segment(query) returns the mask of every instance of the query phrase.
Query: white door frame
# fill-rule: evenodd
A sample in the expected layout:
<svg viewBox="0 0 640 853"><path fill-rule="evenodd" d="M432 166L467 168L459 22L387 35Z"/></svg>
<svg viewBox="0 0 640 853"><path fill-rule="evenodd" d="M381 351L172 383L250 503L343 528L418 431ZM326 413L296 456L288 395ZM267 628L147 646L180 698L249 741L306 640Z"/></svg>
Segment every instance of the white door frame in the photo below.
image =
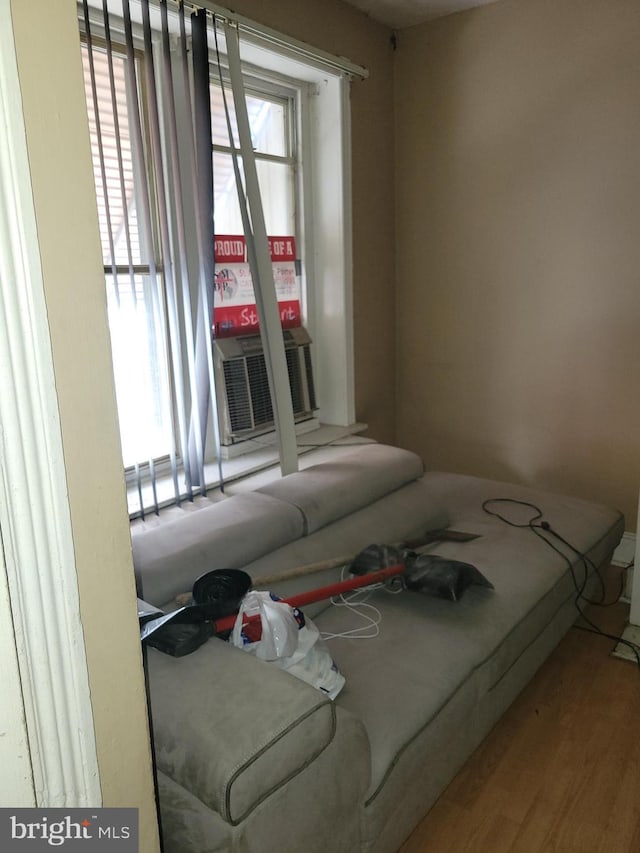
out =
<svg viewBox="0 0 640 853"><path fill-rule="evenodd" d="M13 629L8 584L1 539L0 542L0 647L3 651L0 655L0 682L3 686L0 702L0 765L2 769L0 776L0 807L12 802L25 806L35 806L35 794L31 769L31 761L24 709L22 698L17 654Z"/></svg>
<svg viewBox="0 0 640 853"><path fill-rule="evenodd" d="M100 784L74 552L58 405L25 134L24 119L14 41L10 0L0 0L0 548L0 642L9 652L1 667L0 732L0 762L4 782L0 788L0 806L101 806Z"/></svg>

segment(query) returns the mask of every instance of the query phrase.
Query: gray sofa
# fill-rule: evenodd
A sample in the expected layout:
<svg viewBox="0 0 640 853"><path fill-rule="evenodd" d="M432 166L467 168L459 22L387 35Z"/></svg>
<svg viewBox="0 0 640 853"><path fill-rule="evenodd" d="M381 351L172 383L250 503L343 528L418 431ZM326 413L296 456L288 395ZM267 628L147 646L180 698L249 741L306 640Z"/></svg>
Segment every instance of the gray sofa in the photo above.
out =
<svg viewBox="0 0 640 853"><path fill-rule="evenodd" d="M493 590L472 585L457 603L407 591L394 595L379 589L370 598L382 615L378 637L365 640L339 638L329 641L330 650L347 682L336 701L285 672L214 637L188 657L173 658L150 648L148 669L165 853L298 853L394 852L576 619L574 573L579 583L586 569L577 552L585 553L595 567L607 565L624 529L623 517L615 510L573 498L462 475L424 472L420 458L401 449L370 443L354 448L335 448L304 459L302 471L284 478L264 480L194 511L178 511L172 521L133 529L134 560L143 599L166 609L205 570L228 567L245 568L259 587L259 578L273 572L360 550L370 543L396 543L444 526L481 535L471 542L431 544L424 550L472 563L495 585ZM522 526L514 527L483 509L483 502L498 498L534 503L571 548L546 533L558 551L549 547L525 525L533 510L519 502L489 505ZM323 632L341 633L354 627L354 614L325 602L305 609ZM273 590L283 596L337 580L338 568L322 574L281 584Z"/></svg>

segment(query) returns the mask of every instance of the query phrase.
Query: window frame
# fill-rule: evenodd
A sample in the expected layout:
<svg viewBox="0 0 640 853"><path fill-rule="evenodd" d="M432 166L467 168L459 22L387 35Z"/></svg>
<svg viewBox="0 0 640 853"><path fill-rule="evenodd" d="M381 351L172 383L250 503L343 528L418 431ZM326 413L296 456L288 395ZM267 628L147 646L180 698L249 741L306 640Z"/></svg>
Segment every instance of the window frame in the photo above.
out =
<svg viewBox="0 0 640 853"><path fill-rule="evenodd" d="M246 93L267 100L279 101L286 105L286 135L288 152L285 156L262 153L254 150L255 162L272 163L292 168L293 184L292 198L293 204L293 229L299 256L304 255L303 224L304 197L306 191L305 174L301 167L303 158L300 108L305 83L271 73L258 77L259 69L243 64L243 80ZM213 142L212 153L220 153L231 157L233 150L241 160L240 146L226 146ZM231 85L226 65L222 64L223 80L227 97L231 99ZM211 84L219 86L221 81L217 75L211 74ZM216 227L217 235L230 233L223 227ZM304 285L301 286L301 297L304 304ZM215 58L211 57L212 68L215 63Z"/></svg>

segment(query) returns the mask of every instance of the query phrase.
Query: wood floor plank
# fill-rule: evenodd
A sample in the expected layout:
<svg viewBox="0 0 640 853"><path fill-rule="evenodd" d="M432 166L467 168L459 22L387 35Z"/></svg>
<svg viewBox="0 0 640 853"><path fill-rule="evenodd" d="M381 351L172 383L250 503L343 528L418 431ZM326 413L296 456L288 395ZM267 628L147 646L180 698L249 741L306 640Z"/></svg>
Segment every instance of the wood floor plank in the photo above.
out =
<svg viewBox="0 0 640 853"><path fill-rule="evenodd" d="M640 703L640 669L635 664L610 657L615 641L577 628L570 631L530 683L482 743L398 853L600 853L640 853L640 745L635 726ZM588 617L616 636L622 631L628 617L628 605L620 603L608 609L588 608ZM609 588L617 588L616 569L612 569L607 578Z"/></svg>

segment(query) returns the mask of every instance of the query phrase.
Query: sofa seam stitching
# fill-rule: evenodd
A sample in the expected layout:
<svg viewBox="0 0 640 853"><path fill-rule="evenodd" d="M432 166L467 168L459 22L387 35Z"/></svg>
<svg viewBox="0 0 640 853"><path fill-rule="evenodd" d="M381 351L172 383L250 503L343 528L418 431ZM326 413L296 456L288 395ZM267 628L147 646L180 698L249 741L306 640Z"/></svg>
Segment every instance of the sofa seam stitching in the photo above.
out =
<svg viewBox="0 0 640 853"><path fill-rule="evenodd" d="M247 760L236 767L229 780L224 786L225 790L224 805L224 816L232 826L238 825L267 797L300 772L320 755L333 740L336 728L336 720L335 707L329 699L319 703L288 725L257 751L253 751ZM232 815L231 798L233 785L240 775L253 764L272 747L301 723L306 721L314 714L327 706L330 708L331 722L330 736L324 744L298 768L292 771L285 777L276 783L267 791L250 805L246 811L239 817L234 819Z"/></svg>

